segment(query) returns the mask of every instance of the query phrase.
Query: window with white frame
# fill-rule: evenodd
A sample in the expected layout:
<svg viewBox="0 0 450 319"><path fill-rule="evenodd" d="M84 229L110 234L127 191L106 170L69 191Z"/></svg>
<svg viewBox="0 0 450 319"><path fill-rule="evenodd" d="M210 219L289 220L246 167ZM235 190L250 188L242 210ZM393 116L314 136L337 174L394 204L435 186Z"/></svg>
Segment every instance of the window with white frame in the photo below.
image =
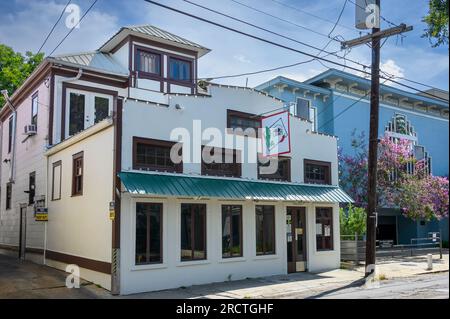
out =
<svg viewBox="0 0 450 319"><path fill-rule="evenodd" d="M113 104L113 96L94 92L90 92L74 89L67 89L66 96L66 101L67 105L66 110L66 132L65 136L71 136L86 129L91 126L98 123L111 115Z"/></svg>
<svg viewBox="0 0 450 319"><path fill-rule="evenodd" d="M309 116L309 118L312 123L312 130L315 132L317 132L318 128L317 115L317 108L315 107L310 107Z"/></svg>
<svg viewBox="0 0 450 319"><path fill-rule="evenodd" d="M38 93L35 93L32 97L32 104L31 124L37 126L38 107L39 102L38 101Z"/></svg>

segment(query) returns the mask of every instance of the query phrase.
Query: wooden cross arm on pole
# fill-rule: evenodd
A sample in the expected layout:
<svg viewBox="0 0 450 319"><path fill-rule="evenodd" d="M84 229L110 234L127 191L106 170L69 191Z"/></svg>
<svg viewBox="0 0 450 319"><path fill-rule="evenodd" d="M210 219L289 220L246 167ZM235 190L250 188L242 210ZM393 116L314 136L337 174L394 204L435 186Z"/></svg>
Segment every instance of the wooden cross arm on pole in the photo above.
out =
<svg viewBox="0 0 450 319"><path fill-rule="evenodd" d="M402 23L398 26L384 30L373 33L362 37L347 41L345 41L341 42L341 47L342 49L346 49L350 48L367 43L371 42L373 38L384 38L399 34L406 32L412 31L413 30L413 26L406 26L408 25Z"/></svg>

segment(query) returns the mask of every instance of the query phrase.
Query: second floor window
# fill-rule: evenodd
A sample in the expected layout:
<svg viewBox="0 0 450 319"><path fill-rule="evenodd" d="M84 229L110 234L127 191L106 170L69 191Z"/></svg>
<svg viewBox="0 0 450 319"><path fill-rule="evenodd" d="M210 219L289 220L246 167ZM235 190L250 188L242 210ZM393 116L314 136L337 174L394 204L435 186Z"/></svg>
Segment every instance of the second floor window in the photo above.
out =
<svg viewBox="0 0 450 319"><path fill-rule="evenodd" d="M136 71L141 72L145 74L150 74L158 76L161 76L161 55L145 50L141 49L137 49L136 60Z"/></svg>
<svg viewBox="0 0 450 319"><path fill-rule="evenodd" d="M304 160L304 182L312 184L320 184L331 185L331 163L327 162L316 161L310 160Z"/></svg>
<svg viewBox="0 0 450 319"><path fill-rule="evenodd" d="M202 175L220 176L235 177L241 177L241 171L240 152L235 150L216 148L208 146L204 146L202 149Z"/></svg>
<svg viewBox="0 0 450 319"><path fill-rule="evenodd" d="M65 99L65 129L64 133L65 137L70 137L106 119L112 114L113 104L113 91L101 91L97 92L95 88L84 87L76 88L68 87Z"/></svg>
<svg viewBox="0 0 450 319"><path fill-rule="evenodd" d="M192 82L191 70L192 66L192 62L190 61L174 58L170 57L172 58L169 58L169 78L173 80L188 82Z"/></svg>
<svg viewBox="0 0 450 319"><path fill-rule="evenodd" d="M72 186L72 196L78 196L83 194L83 159L84 155L82 151L80 153L73 155L73 165Z"/></svg>
<svg viewBox="0 0 450 319"><path fill-rule="evenodd" d="M166 141L157 140L134 137L133 142L133 169L142 169L158 171L162 171L182 173L183 169L183 165L181 161L181 154L177 154L180 158L174 162L171 157L171 149L175 143Z"/></svg>
<svg viewBox="0 0 450 319"><path fill-rule="evenodd" d="M227 110L227 127L232 130L241 129L244 131L248 129L253 129L258 137L258 131L261 126L261 120L259 116L253 114L247 113L231 110Z"/></svg>
<svg viewBox="0 0 450 319"><path fill-rule="evenodd" d="M29 175L29 191L28 189L29 201L28 199L29 205L35 204L34 203L35 192L36 184L36 173L34 172Z"/></svg>
<svg viewBox="0 0 450 319"><path fill-rule="evenodd" d="M270 160L259 157L258 160L258 178L263 179L281 181L291 181L291 159L282 157L275 158ZM272 171L275 169L277 171Z"/></svg>
<svg viewBox="0 0 450 319"><path fill-rule="evenodd" d="M73 135L85 129L85 101L86 97L84 94L74 93L70 93L69 104L70 102L69 119L69 136Z"/></svg>
<svg viewBox="0 0 450 319"><path fill-rule="evenodd" d="M38 107L38 95L37 93L33 95L32 100L31 124L37 126Z"/></svg>

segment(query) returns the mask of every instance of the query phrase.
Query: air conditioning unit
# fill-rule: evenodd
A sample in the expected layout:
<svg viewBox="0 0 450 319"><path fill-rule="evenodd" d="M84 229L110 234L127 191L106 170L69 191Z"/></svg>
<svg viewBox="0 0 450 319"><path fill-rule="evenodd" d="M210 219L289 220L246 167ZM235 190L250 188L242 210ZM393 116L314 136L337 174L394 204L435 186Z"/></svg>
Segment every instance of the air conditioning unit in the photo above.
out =
<svg viewBox="0 0 450 319"><path fill-rule="evenodd" d="M36 135L37 133L37 129L36 125L30 124L32 125L26 125L24 128L24 135L33 136L31 135Z"/></svg>

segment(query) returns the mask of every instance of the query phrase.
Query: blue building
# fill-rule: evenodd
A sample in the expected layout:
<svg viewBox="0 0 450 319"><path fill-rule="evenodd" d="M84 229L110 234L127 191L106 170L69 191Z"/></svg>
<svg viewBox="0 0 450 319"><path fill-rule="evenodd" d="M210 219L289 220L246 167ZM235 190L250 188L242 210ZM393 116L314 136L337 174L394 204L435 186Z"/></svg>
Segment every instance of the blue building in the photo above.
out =
<svg viewBox="0 0 450 319"><path fill-rule="evenodd" d="M339 145L344 153L351 152L352 132L365 132L367 137L369 132L370 106L370 80L337 70L331 69L304 82L300 82L280 76L258 86L257 89L279 98L291 105L291 111L302 117L308 117L312 123L312 130L332 135L339 137ZM449 115L448 92L434 89L430 91L414 93L402 90L386 85L382 85L380 91L380 106L379 133L381 137L387 133L394 137L408 138L414 142L416 157L420 159L425 159L432 174L436 176L448 176L449 158ZM441 232L443 240L448 242L448 218L440 221L434 220L428 221L422 220L416 221L403 217L398 209L379 208L377 239L384 240L392 240L398 244L409 244L411 238L417 238L426 237L429 232ZM438 98L430 97L427 93L440 97Z"/></svg>

